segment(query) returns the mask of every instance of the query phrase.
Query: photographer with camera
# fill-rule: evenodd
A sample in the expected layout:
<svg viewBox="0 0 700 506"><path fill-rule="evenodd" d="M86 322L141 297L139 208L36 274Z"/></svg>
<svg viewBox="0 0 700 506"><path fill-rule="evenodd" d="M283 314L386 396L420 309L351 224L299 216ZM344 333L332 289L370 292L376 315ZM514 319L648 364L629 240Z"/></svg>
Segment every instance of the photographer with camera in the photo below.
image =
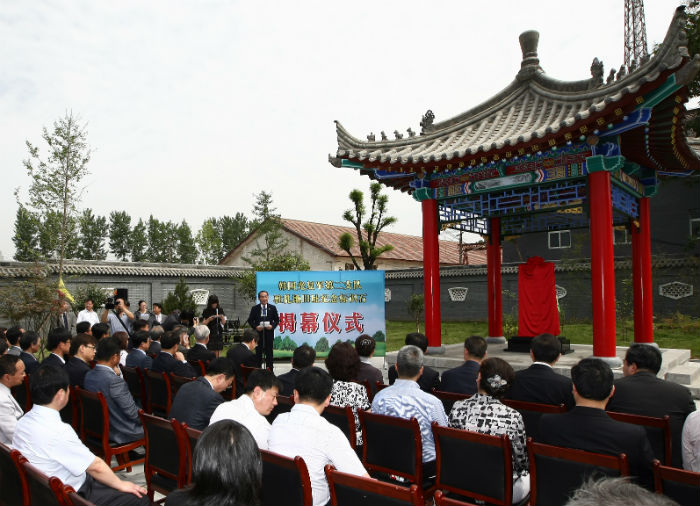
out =
<svg viewBox="0 0 700 506"><path fill-rule="evenodd" d="M119 298L114 299L113 301L108 298L105 304L105 310L101 316L101 322L110 324L110 334L113 335L117 332L127 332L130 336L132 333L132 327L131 323L135 318L133 314L128 309L123 299Z"/></svg>

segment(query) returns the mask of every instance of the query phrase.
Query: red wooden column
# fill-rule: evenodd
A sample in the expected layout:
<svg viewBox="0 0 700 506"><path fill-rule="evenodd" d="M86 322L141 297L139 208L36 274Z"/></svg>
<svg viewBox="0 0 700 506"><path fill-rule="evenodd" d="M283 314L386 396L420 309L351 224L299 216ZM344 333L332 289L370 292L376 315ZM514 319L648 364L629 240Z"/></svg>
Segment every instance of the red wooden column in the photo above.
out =
<svg viewBox="0 0 700 506"><path fill-rule="evenodd" d="M439 249L438 232L438 208L436 199L422 200L423 240L424 286L425 316L425 327L429 347L441 347L441 318L440 295Z"/></svg>
<svg viewBox="0 0 700 506"><path fill-rule="evenodd" d="M639 199L639 228L632 227L633 273L634 313L634 335L636 343L653 343L653 318L651 256L650 225L650 205L648 196Z"/></svg>
<svg viewBox="0 0 700 506"><path fill-rule="evenodd" d="M487 342L492 343L502 343L506 341L503 335L502 316L501 262L500 233L500 218L490 218L490 232L487 247L487 273L488 295L488 333Z"/></svg>
<svg viewBox="0 0 700 506"><path fill-rule="evenodd" d="M589 192L588 196L590 227L592 296L593 330L593 356L604 359L612 365L622 365L616 355L615 281L612 217L611 180L609 172L605 169L600 169L593 172L589 163Z"/></svg>

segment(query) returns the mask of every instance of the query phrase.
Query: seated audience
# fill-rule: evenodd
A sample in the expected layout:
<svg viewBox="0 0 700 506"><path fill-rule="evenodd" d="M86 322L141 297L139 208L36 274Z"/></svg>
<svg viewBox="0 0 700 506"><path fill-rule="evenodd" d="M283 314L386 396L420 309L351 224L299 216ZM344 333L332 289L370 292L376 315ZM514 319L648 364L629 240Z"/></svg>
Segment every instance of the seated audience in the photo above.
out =
<svg viewBox="0 0 700 506"><path fill-rule="evenodd" d="M161 345L160 340L163 335L165 331L163 327L158 325L151 329L150 333L151 339L151 343L149 348L146 354L153 355L157 355L161 350Z"/></svg>
<svg viewBox="0 0 700 506"><path fill-rule="evenodd" d="M198 378L181 386L174 398L170 413L170 417L185 423L189 426L198 430L202 430L209 425L210 419L215 410L224 400L221 393L231 386L234 378L234 371L233 366L229 360L224 357L212 360L208 365L206 375Z"/></svg>
<svg viewBox="0 0 700 506"><path fill-rule="evenodd" d="M682 455L681 436L683 424L688 414L695 411L695 404L688 388L679 384L656 377L662 365L662 357L658 348L652 345L635 343L628 348L623 364L623 377L614 381L615 391L607 406L606 410L655 417L670 416L672 447L671 453L674 467L682 467Z"/></svg>
<svg viewBox="0 0 700 506"><path fill-rule="evenodd" d="M589 479L577 490L573 494L565 506L595 506L599 505L612 506L679 506L676 502L664 495L651 492L633 483L626 477L596 477Z"/></svg>
<svg viewBox="0 0 700 506"><path fill-rule="evenodd" d="M228 419L234 420L244 425L251 433L261 449L267 449L270 424L265 417L269 415L277 404L276 397L279 391L280 383L271 371L264 369L257 369L249 375L245 389L245 393L237 399L220 404L211 416L209 423L213 424L221 420Z"/></svg>
<svg viewBox="0 0 700 506"><path fill-rule="evenodd" d="M280 395L287 397L293 395L293 392L295 379L300 371L305 368L313 365L315 360L316 354L315 350L307 344L303 344L294 349L292 360L292 368L289 372L279 375L278 378L281 384Z"/></svg>
<svg viewBox="0 0 700 506"><path fill-rule="evenodd" d="M146 352L151 344L149 332L141 330L143 331L136 332L132 339L133 348L129 352L126 359L126 366L128 367L139 368L143 370L147 369L151 369L153 360Z"/></svg>
<svg viewBox="0 0 700 506"><path fill-rule="evenodd" d="M471 336L465 339L464 346L464 358L465 362L461 365L443 372L440 389L447 392L466 394L470 395L477 392L477 376L481 361L487 356L487 344L483 337L479 336Z"/></svg>
<svg viewBox="0 0 700 506"><path fill-rule="evenodd" d="M14 432L17 421L23 416L24 412L12 395L11 388L22 384L25 376L25 367L24 362L14 355L5 354L0 357L0 442L8 446L11 445Z"/></svg>
<svg viewBox="0 0 700 506"><path fill-rule="evenodd" d="M376 341L370 336L366 334L361 334L355 341L355 348L359 356L360 362L360 368L355 379L360 382L368 381L373 394L377 392L376 382L383 383L383 379L382 372L371 364L370 360L374 354L376 346Z"/></svg>
<svg viewBox="0 0 700 506"><path fill-rule="evenodd" d="M0 356L7 354L9 347L9 345L7 341L4 337L0 337Z"/></svg>
<svg viewBox="0 0 700 506"><path fill-rule="evenodd" d="M31 394L34 404L31 410L18 421L13 440L13 447L20 451L30 463L49 476L55 476L65 484L74 488L83 497L96 504L112 504L122 506L146 506L151 504L144 488L128 481L120 480L103 460L97 457L86 448L70 425L62 422L59 413L69 402L68 375L63 369L48 365L40 368L31 376L30 382Z"/></svg>
<svg viewBox="0 0 700 506"><path fill-rule="evenodd" d="M612 455L623 453L627 455L630 468L630 474L648 488L652 488L652 462L654 457L644 427L616 421L610 418L604 410L605 406L615 390L612 371L606 363L596 358L584 358L572 368L573 394L576 406L565 414L545 414L540 418L539 434L542 443L559 446Z"/></svg>
<svg viewBox="0 0 700 506"><path fill-rule="evenodd" d="M187 359L190 349L190 344L189 331L187 326L183 325L176 325L173 329L173 331L178 337L179 342L178 349Z"/></svg>
<svg viewBox="0 0 700 506"><path fill-rule="evenodd" d="M165 333L161 339L161 351L153 361L151 371L160 372L173 373L180 376L193 378L198 375L191 365L187 363L183 354L178 350L179 342L179 337L173 330Z"/></svg>
<svg viewBox="0 0 700 506"><path fill-rule="evenodd" d="M119 363L120 344L115 337L100 340L97 347L96 357L97 365L85 375L85 389L92 392L101 392L105 397L109 410L110 440L120 444L131 442L143 438L144 432L138 414L138 408L124 380L116 375L115 370Z"/></svg>
<svg viewBox="0 0 700 506"><path fill-rule="evenodd" d="M436 397L420 389L417 382L423 371L423 353L420 348L412 345L406 345L399 350L396 365L398 377L394 384L377 392L372 403L372 411L378 414L393 416L403 418L416 418L420 427L422 443L422 458L425 477L435 476L435 462L436 456L431 424L435 422L442 426L448 426L448 420L444 410L443 403Z"/></svg>
<svg viewBox="0 0 700 506"><path fill-rule="evenodd" d="M682 454L683 468L690 471L696 472L700 472L700 411L695 411L686 417L682 432Z"/></svg>
<svg viewBox="0 0 700 506"><path fill-rule="evenodd" d="M440 377L438 371L428 366L423 366L423 374L418 378L417 382L421 390L430 394L433 389L441 390L441 386ZM425 354L428 347L428 341L425 335L416 332L407 334L405 340L405 345L411 345L416 346ZM393 385L398 376L397 367L390 367L388 370L388 376L389 384Z"/></svg>
<svg viewBox="0 0 700 506"><path fill-rule="evenodd" d="M370 410L370 404L366 388L362 385L351 381L356 376L360 366L359 356L352 345L346 342L338 341L332 347L325 362L326 367L329 373L334 380L330 404L339 407L351 406L355 420L356 434L356 443L362 446L362 435L360 422L357 410Z"/></svg>
<svg viewBox="0 0 700 506"><path fill-rule="evenodd" d="M313 506L323 506L329 503L330 495L323 467L329 464L342 472L365 477L369 476L346 437L339 428L329 423L321 414L330 401L333 381L329 374L317 367L309 367L300 372L295 383L294 397L295 403L290 412L279 414L274 421L269 436L269 450L289 457L302 456L308 468L312 488Z"/></svg>
<svg viewBox="0 0 700 506"><path fill-rule="evenodd" d="M98 341L105 337L110 337L110 326L105 323L94 324L91 328L93 337Z"/></svg>
<svg viewBox="0 0 700 506"><path fill-rule="evenodd" d="M19 344L21 337L24 334L25 330L18 326L13 326L6 330L5 337L9 346L7 353L11 355L19 356L21 352L21 348Z"/></svg>
<svg viewBox="0 0 700 506"><path fill-rule="evenodd" d="M192 485L188 488L177 490L169 494L164 502L166 506L214 505L219 506L255 506L260 504L262 477L262 461L257 447L249 432L240 424L230 419L211 425L203 431L194 449L192 459Z"/></svg>
<svg viewBox="0 0 700 506"><path fill-rule="evenodd" d="M65 369L69 376L69 381L71 385L83 388L85 375L91 368L90 363L95 357L97 341L92 336L85 334L78 334L71 342L70 352L71 358L65 363Z"/></svg>
<svg viewBox="0 0 700 506"><path fill-rule="evenodd" d="M132 326L132 335L140 331L144 331L148 332L150 330L149 325L147 320L139 319L141 318L137 318L133 321Z"/></svg>
<svg viewBox="0 0 700 506"><path fill-rule="evenodd" d="M194 327L195 344L189 351L186 358L190 361L201 360L205 363L216 358L215 352L207 350L207 344L209 340L210 330L206 325L200 325Z"/></svg>
<svg viewBox="0 0 700 506"><path fill-rule="evenodd" d="M19 342L22 350L20 357L25 364L26 370L26 374L31 374L41 365L34 355L40 348L40 337L35 331L26 331L21 337Z"/></svg>
<svg viewBox="0 0 700 506"><path fill-rule="evenodd" d="M85 334L92 335L91 325L90 322L84 321L76 324L76 334Z"/></svg>
<svg viewBox="0 0 700 506"><path fill-rule="evenodd" d="M574 406L571 379L555 372L553 367L561 356L561 343L558 338L550 334L545 333L534 337L531 342L530 356L533 362L528 368L515 373L515 383L507 394L507 398L522 401L556 405L564 404L568 410Z"/></svg>
<svg viewBox="0 0 700 506"><path fill-rule="evenodd" d="M497 436L508 435L512 447L513 493L513 503L521 502L530 491L528 458L524 423L520 413L500 402L514 381L515 375L511 365L499 358L490 358L482 361L477 376L478 391L471 398L455 402L449 416L450 427Z"/></svg>
<svg viewBox="0 0 700 506"><path fill-rule="evenodd" d="M61 327L57 327L50 330L47 338L46 347L51 353L43 359L41 365L52 365L58 367L63 368L65 364L65 355L69 354L72 336L70 330Z"/></svg>
<svg viewBox="0 0 700 506"><path fill-rule="evenodd" d="M257 360L254 351L257 346L259 337L258 333L255 329L249 328L245 328L240 342L233 345L228 351L226 357L231 360L234 366L236 378L236 390L238 396L244 391L242 370L240 366L257 367Z"/></svg>
<svg viewBox="0 0 700 506"><path fill-rule="evenodd" d="M120 347L120 351L119 353L120 357L119 364L126 365L126 357L128 356L129 334L123 331L119 331L112 334L112 338L116 339Z"/></svg>

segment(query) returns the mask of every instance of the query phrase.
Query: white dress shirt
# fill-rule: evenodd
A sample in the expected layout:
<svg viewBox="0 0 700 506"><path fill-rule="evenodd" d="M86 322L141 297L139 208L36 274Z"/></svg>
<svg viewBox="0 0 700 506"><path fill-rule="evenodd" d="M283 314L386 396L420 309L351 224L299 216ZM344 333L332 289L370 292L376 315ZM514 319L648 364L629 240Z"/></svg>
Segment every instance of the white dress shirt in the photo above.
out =
<svg viewBox="0 0 700 506"><path fill-rule="evenodd" d="M46 406L34 405L32 409L18 421L13 439L13 447L20 451L28 460L32 464L48 476L56 476L65 484L79 491L86 478L86 470L92 463L96 457L80 440L71 426L61 421L59 412Z"/></svg>
<svg viewBox="0 0 700 506"><path fill-rule="evenodd" d="M23 411L12 395L11 390L5 385L0 383L0 442L6 445L11 446L13 436L17 422L23 414Z"/></svg>
<svg viewBox="0 0 700 506"><path fill-rule="evenodd" d="M688 415L683 426L682 435L682 454L683 468L690 471L696 472L700 472L700 411L696 410Z"/></svg>
<svg viewBox="0 0 700 506"><path fill-rule="evenodd" d="M218 421L228 419L238 422L245 426L251 433L260 449L268 449L268 437L271 426L267 419L256 410L252 400L248 395L245 394L237 399L221 403L215 410L210 419L210 425Z"/></svg>
<svg viewBox="0 0 700 506"><path fill-rule="evenodd" d="M89 311L86 309L82 309L78 314L77 318L76 323L81 323L79 322L85 321L89 322L91 327L96 324L100 323L100 320L97 314L94 310Z"/></svg>
<svg viewBox="0 0 700 506"><path fill-rule="evenodd" d="M314 506L325 506L331 498L323 467L329 463L342 472L360 476L366 475L366 471L346 437L339 428L327 421L311 406L303 404L295 404L290 412L279 414L274 421L269 436L269 450L291 458L301 456L307 465L311 483Z"/></svg>

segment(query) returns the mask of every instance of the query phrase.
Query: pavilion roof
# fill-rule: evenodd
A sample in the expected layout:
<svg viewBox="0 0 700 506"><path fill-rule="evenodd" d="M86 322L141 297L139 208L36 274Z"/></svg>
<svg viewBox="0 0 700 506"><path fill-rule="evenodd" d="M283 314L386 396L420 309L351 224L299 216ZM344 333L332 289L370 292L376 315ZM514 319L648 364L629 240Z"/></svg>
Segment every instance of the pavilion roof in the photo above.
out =
<svg viewBox="0 0 700 506"><path fill-rule="evenodd" d="M665 101L664 121L650 122L652 143L651 148L665 151L648 151L649 139L640 128L640 136L627 135L623 151L647 152L636 157L636 161L657 170L666 172L699 170L700 164L697 154L689 149L681 128L674 127L685 110L683 104L687 98L687 86L700 67L700 56L689 58L684 27L687 18L682 7L677 9L664 40L654 55L631 69L612 70L605 81L603 66L596 58L591 66L591 78L567 82L550 78L540 66L537 54L538 32L524 32L520 37L523 59L520 70L511 84L489 100L453 118L436 123L430 110L423 116L420 135L409 129L406 135L395 132L395 139L388 139L382 131L382 139L376 141L372 134L364 141L352 135L336 120L338 150L329 160L333 165L359 168L374 178L374 170L389 171L392 175L381 177L384 184L412 192L408 184L418 174L471 165L502 159L565 144L583 133L589 135L602 126L621 122L645 100L644 96L660 87L672 76L681 88ZM664 140L665 144L654 145L653 138Z"/></svg>

